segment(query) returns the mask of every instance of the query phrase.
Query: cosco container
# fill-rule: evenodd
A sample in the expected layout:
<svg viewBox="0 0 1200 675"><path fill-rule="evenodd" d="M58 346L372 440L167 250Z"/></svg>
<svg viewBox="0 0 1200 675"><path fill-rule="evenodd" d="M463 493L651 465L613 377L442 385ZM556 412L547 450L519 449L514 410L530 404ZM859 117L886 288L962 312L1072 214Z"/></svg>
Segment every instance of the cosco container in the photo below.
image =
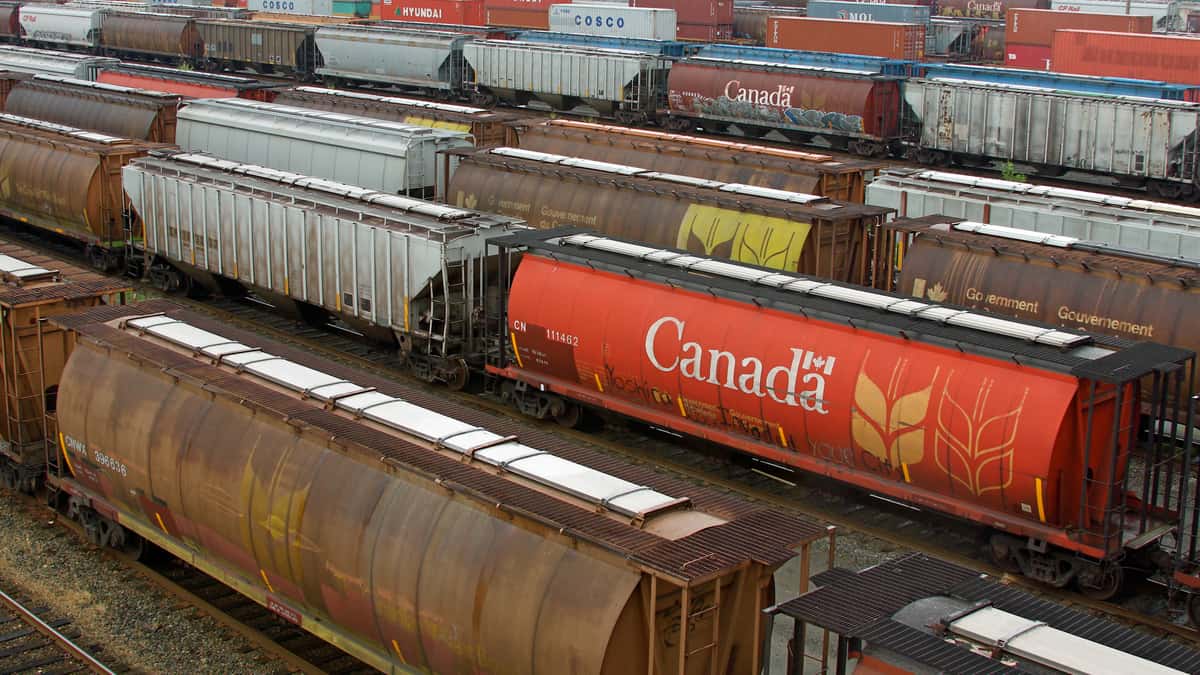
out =
<svg viewBox="0 0 1200 675"><path fill-rule="evenodd" d="M178 116L177 143L185 150L211 154L233 161L257 164L280 170L323 178L383 192L431 198L441 191L443 175L437 168L437 152L472 146L469 134L366 118L231 98L195 101L181 109Z"/></svg>
<svg viewBox="0 0 1200 675"><path fill-rule="evenodd" d="M1086 31L1057 31L1052 50L1052 68L1057 71L1101 76L1156 80L1186 84L1197 84L1200 80L1200 38L1175 35L1151 35Z"/></svg>
<svg viewBox="0 0 1200 675"><path fill-rule="evenodd" d="M248 0L247 6L251 11L280 14L289 14L309 16L333 16L333 0Z"/></svg>
<svg viewBox="0 0 1200 675"><path fill-rule="evenodd" d="M812 18L872 22L885 22L919 24L927 24L931 17L930 7L919 5L887 4L872 2L860 2L836 0L810 0L807 10L807 16Z"/></svg>
<svg viewBox="0 0 1200 675"><path fill-rule="evenodd" d="M101 28L102 10L98 8L73 8L50 5L41 5L29 4L22 7L20 11L20 24L26 39L31 42L55 45L68 45L91 48L97 46Z"/></svg>
<svg viewBox="0 0 1200 675"><path fill-rule="evenodd" d="M925 26L911 24L829 20L825 19L774 17L768 20L767 47L824 52L844 52L901 59L919 60L924 57L925 43Z"/></svg>
<svg viewBox="0 0 1200 675"><path fill-rule="evenodd" d="M317 73L328 78L382 82L414 88L456 92L460 90L463 73L461 57L463 45L471 40L472 36L449 31L396 29L371 26L323 26L316 32L316 43L324 58L324 66L317 69Z"/></svg>
<svg viewBox="0 0 1200 675"><path fill-rule="evenodd" d="M387 20L395 20L434 24L467 25L485 25L484 0L383 0L380 9L380 18Z"/></svg>
<svg viewBox="0 0 1200 675"><path fill-rule="evenodd" d="M601 36L665 40L674 40L676 36L676 11L668 9L647 9L608 4L559 4L551 7L549 13L549 23L551 31Z"/></svg>

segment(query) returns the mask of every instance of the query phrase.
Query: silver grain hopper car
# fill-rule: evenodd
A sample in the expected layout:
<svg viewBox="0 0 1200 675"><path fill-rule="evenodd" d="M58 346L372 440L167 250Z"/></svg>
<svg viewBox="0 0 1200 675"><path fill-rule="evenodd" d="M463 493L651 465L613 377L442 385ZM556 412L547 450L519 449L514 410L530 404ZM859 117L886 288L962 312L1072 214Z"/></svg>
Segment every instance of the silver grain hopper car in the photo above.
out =
<svg viewBox="0 0 1200 675"><path fill-rule="evenodd" d="M452 149L473 147L473 139L470 134L382 120L234 98L194 100L179 111L176 141L183 150L208 154L232 161L260 165L282 171L317 177L386 193L419 197L434 197L443 193L447 175L454 165L439 161L438 153Z"/></svg>
<svg viewBox="0 0 1200 675"><path fill-rule="evenodd" d="M1200 208L1077 190L928 170L895 169L883 171L866 188L866 204L895 209L898 218L917 218L934 215L943 215L964 220L1018 228L1046 235L1063 235L1116 248L1146 251L1163 257L1200 259Z"/></svg>
<svg viewBox="0 0 1200 675"><path fill-rule="evenodd" d="M316 33L316 43L324 59L324 65L315 71L328 82L367 81L376 86L381 84L447 96L461 93L463 77L462 50L465 43L473 39L471 35L439 30L411 30L372 26L339 25L320 27Z"/></svg>
<svg viewBox="0 0 1200 675"><path fill-rule="evenodd" d="M65 52L61 52L14 46L0 46L0 69L29 73L37 75L48 75L65 77L83 80L94 81L100 70L120 64L120 59Z"/></svg>

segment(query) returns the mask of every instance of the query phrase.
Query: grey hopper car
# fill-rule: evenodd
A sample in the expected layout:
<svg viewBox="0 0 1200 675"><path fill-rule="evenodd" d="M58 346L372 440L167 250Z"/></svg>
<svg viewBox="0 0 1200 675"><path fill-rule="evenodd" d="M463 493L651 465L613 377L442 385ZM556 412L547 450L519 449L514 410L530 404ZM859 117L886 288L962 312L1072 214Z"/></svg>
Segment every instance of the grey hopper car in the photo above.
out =
<svg viewBox="0 0 1200 675"><path fill-rule="evenodd" d="M584 106L623 122L632 122L651 118L660 108L664 108L667 78L672 62L671 58L647 53L566 45L538 44L504 40L477 40L463 45L464 58L474 75L474 80L468 83L478 104L487 104L498 98L514 105L524 105L536 100L554 109L569 110Z"/></svg>
<svg viewBox="0 0 1200 675"><path fill-rule="evenodd" d="M969 158L1015 162L1056 172L1075 170L1110 176L1127 185L1145 186L1166 198L1193 194L1198 180L1197 165L1200 122L1200 104L1131 97L1098 97L1027 86L1015 86L950 79L909 79L904 88L905 101L912 114L916 159L930 163Z"/></svg>
<svg viewBox="0 0 1200 675"><path fill-rule="evenodd" d="M917 218L933 215L944 215L965 220L1007 226L1046 234L1063 235L1120 248L1146 251L1164 257L1200 260L1200 208L1184 206L1098 193L936 171L896 169L882 172L866 188L866 204L895 209L899 218Z"/></svg>
<svg viewBox="0 0 1200 675"><path fill-rule="evenodd" d="M193 101L179 111L176 141L183 150L206 153L233 161L261 165L284 171L323 178L382 192L420 197L432 197L443 192L444 173L439 170L438 153L447 150L473 147L473 138L466 133L235 98Z"/></svg>
<svg viewBox="0 0 1200 675"><path fill-rule="evenodd" d="M133 208L144 220L146 252L170 262L154 264L151 276L173 287L180 282L176 268L207 287L223 287L230 281L252 288L272 302L308 312L318 307L375 339L393 341L412 358L417 374L460 385L480 327L475 324L483 315L486 276L497 268L487 263L487 243L493 238L525 228L520 220L412 199L280 171L188 153L162 154L126 166L122 183Z"/></svg>
<svg viewBox="0 0 1200 675"><path fill-rule="evenodd" d="M316 43L324 59L324 65L315 71L327 81L360 81L452 95L461 92L463 75L462 56L463 45L474 38L470 35L433 29L420 31L381 27L344 25L320 27L316 33Z"/></svg>
<svg viewBox="0 0 1200 675"><path fill-rule="evenodd" d="M120 59L13 46L0 46L0 69L30 73L40 75L51 75L91 81L95 80L97 74L106 67L120 65Z"/></svg>

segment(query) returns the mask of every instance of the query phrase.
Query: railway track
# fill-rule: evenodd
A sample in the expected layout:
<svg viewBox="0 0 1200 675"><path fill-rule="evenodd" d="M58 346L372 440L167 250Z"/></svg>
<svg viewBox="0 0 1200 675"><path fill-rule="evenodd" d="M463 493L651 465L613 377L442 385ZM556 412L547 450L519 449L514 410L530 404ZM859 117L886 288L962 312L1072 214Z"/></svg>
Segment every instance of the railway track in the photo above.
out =
<svg viewBox="0 0 1200 675"><path fill-rule="evenodd" d="M100 645L90 643L71 619L53 613L46 607L31 601L15 588L0 579L0 673L51 673L60 674L90 672L106 675L128 672L123 666L102 660L99 656L103 650Z"/></svg>

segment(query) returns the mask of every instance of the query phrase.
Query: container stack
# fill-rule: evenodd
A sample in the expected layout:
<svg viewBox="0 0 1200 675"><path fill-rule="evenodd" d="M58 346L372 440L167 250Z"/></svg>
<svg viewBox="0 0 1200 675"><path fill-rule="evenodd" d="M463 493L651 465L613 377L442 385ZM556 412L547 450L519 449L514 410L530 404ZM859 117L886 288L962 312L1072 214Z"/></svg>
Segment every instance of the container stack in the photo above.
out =
<svg viewBox="0 0 1200 675"><path fill-rule="evenodd" d="M1006 27L1006 52L1005 65L1012 67L1046 70L1051 70L1051 53L1055 32L1059 30L1079 30L1136 33L1152 33L1154 19L1150 16L1132 16L1048 10L1022 9L1009 9Z"/></svg>
<svg viewBox="0 0 1200 675"><path fill-rule="evenodd" d="M675 10L631 7L613 3L574 3L552 5L549 14L550 31L585 35L660 40L675 40L677 36L677 16Z"/></svg>
<svg viewBox="0 0 1200 675"><path fill-rule="evenodd" d="M1187 84L1196 84L1200 77L1200 38L1191 36L1123 33L1074 30L1055 31L1051 57L1053 70L1060 72L1109 77L1119 77Z"/></svg>
<svg viewBox="0 0 1200 675"><path fill-rule="evenodd" d="M851 53L900 59L919 60L925 57L925 26L921 24L830 20L809 18L773 17L768 20L767 47L824 52Z"/></svg>

